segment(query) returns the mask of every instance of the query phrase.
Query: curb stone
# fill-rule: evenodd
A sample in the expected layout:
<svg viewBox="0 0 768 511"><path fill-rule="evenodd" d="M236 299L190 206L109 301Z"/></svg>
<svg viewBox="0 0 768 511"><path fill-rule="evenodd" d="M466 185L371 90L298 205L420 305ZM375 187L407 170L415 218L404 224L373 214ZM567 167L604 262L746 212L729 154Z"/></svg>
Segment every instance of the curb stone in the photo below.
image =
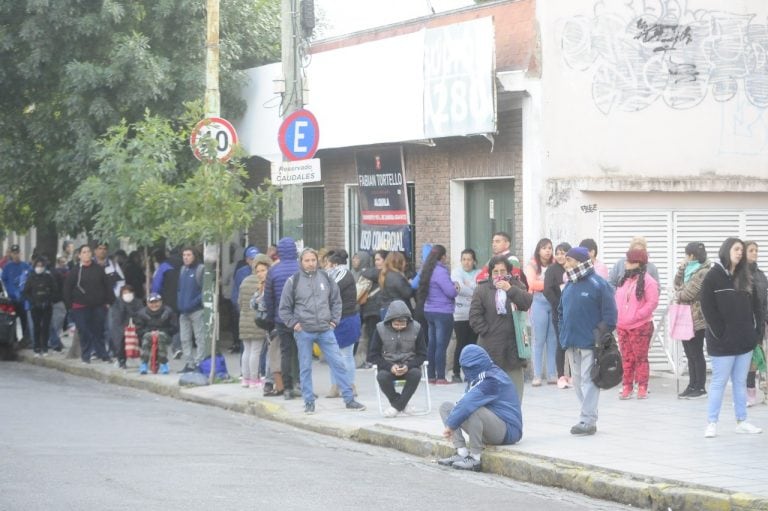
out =
<svg viewBox="0 0 768 511"><path fill-rule="evenodd" d="M483 455L483 471L528 483L565 489L595 498L655 511L768 511L768 498L711 487L638 475L571 461L487 447ZM131 377L122 371L106 373L88 365L73 365L67 361L48 358L35 358L23 352L18 355L18 362L40 366L99 381L138 389L173 398L224 409L290 425L302 429L325 435L392 449L425 458L447 457L453 453L453 448L440 437L379 424L369 427L347 427L322 422L307 417L288 414L283 407L267 399L248 400L244 402L220 397L208 397L196 395L191 388L184 388L153 380L152 374L140 379Z"/></svg>

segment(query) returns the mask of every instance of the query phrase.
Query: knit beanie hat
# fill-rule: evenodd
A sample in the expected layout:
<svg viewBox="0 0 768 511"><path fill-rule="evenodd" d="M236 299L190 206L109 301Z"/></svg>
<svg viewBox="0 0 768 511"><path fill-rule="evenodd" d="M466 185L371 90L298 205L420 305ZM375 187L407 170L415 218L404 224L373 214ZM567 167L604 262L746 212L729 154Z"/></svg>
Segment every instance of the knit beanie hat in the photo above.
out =
<svg viewBox="0 0 768 511"><path fill-rule="evenodd" d="M587 248L581 247L573 247L566 253L566 257L569 257L578 261L579 262L586 262L589 258L589 252Z"/></svg>
<svg viewBox="0 0 768 511"><path fill-rule="evenodd" d="M626 262L632 263L647 264L648 260L648 255L646 250L637 248L627 251L626 256Z"/></svg>

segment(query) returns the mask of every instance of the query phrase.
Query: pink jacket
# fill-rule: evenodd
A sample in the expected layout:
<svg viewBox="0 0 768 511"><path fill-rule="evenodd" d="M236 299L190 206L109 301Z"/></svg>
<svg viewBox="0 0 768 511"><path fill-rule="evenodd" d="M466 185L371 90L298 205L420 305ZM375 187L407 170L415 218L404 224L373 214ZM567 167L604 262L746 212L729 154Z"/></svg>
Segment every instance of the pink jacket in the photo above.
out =
<svg viewBox="0 0 768 511"><path fill-rule="evenodd" d="M618 313L617 328L629 330L640 327L652 320L653 313L658 306L659 296L659 287L657 281L646 272L645 277L645 291L643 299L639 302L636 296L637 276L631 278L624 282L624 284L616 289L615 297Z"/></svg>

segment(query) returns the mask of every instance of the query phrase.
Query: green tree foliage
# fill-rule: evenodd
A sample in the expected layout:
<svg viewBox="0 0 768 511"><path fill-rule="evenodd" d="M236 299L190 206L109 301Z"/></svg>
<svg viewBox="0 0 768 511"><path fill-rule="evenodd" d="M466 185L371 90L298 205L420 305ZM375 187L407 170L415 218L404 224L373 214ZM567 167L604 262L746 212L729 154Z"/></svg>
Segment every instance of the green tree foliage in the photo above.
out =
<svg viewBox="0 0 768 511"><path fill-rule="evenodd" d="M204 93L205 23L204 0L0 0L0 169L0 198L3 208L0 226L17 230L56 219L61 203L89 176L94 175L99 160L97 139L112 126L128 126L143 119L146 109L171 119L182 115L185 101L201 99ZM238 95L243 69L279 59L279 0L221 0L221 64L222 116L236 118L244 106ZM78 220L69 217L68 226L75 230L92 227L81 214Z"/></svg>

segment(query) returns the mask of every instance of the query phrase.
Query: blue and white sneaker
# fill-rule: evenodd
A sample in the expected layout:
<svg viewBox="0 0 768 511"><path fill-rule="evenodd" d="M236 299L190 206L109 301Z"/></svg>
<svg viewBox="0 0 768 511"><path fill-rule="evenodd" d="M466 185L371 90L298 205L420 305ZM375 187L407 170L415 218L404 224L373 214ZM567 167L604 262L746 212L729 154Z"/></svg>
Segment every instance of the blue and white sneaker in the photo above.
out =
<svg viewBox="0 0 768 511"><path fill-rule="evenodd" d="M159 373L165 375L169 374L169 368L167 363L164 363L159 365Z"/></svg>
<svg viewBox="0 0 768 511"><path fill-rule="evenodd" d="M143 375L147 374L148 372L148 367L147 363L143 362L142 362L139 367L139 373Z"/></svg>

